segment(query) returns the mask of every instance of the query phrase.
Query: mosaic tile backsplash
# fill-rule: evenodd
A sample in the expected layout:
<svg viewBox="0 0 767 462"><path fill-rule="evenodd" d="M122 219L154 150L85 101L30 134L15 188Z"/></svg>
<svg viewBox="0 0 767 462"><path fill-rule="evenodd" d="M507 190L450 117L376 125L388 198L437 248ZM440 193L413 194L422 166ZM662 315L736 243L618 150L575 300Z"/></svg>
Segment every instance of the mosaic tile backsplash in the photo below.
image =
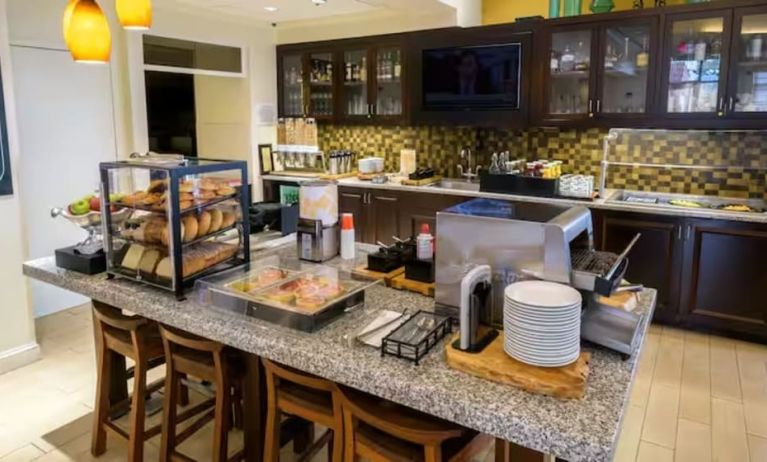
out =
<svg viewBox="0 0 767 462"><path fill-rule="evenodd" d="M635 130L622 133L610 153L610 162L625 162L633 165L612 165L608 171L607 184L609 188L760 199L767 200L767 132L702 132ZM319 142L321 150L350 149L362 156L384 156L386 171L399 171L399 150L406 148L416 149L419 166L433 166L439 175L456 177L460 148L470 146L476 155L478 165L488 167L492 152L510 151L512 158L563 160L565 173L592 174L599 178L604 151L604 140L608 133L606 129L579 129L533 128L524 130L483 129L467 127L426 126L419 127L365 126L344 126L330 125L319 128ZM644 164L661 164L665 167L649 167Z"/></svg>

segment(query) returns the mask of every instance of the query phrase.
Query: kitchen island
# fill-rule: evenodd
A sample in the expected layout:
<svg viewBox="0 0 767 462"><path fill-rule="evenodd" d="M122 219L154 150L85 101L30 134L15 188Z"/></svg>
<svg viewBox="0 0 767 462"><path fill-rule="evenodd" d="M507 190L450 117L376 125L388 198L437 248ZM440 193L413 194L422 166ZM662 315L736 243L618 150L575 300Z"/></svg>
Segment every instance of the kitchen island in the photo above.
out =
<svg viewBox="0 0 767 462"><path fill-rule="evenodd" d="M421 309L432 310L435 304L431 298L377 286L367 289L365 307L349 313L315 333L304 333L199 303L191 292L187 301L178 301L172 294L124 280L107 280L104 275L89 276L57 268L52 257L26 262L23 272L28 276L81 294L93 299L228 345L254 355L248 362L248 376L258 362L255 354L462 425L543 454L551 454L569 461L611 461L637 366L637 351L629 360L623 361L620 355L601 348L585 345L584 349L592 353L587 389L582 400L562 400L528 393L515 388L486 381L451 369L446 365L441 346L436 347L418 366L404 360L391 357L382 358L378 350L363 346L349 346L348 337L361 329L383 309L415 311ZM639 309L645 314L637 349L641 348L656 301L655 290L645 290L641 295ZM265 261L276 256L285 259L295 258L295 245L285 246L252 254L254 262ZM369 247L361 246L355 261L332 260L329 265L350 269L362 263ZM246 421L246 431L261 428L253 422ZM247 451L249 460L260 460L255 450ZM250 444L264 435L255 435L244 438Z"/></svg>

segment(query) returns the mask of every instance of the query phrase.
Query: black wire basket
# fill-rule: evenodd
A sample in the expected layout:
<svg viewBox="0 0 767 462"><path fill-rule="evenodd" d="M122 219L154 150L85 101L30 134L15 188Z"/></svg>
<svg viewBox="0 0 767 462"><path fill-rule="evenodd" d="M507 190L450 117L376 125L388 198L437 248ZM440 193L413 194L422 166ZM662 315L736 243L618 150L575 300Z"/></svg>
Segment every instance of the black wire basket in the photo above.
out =
<svg viewBox="0 0 767 462"><path fill-rule="evenodd" d="M446 336L452 332L453 326L453 319L448 316L441 315L428 311L421 310L413 314L410 318L389 334L382 340L381 351L382 357L388 355L406 359L412 361L417 365L424 356L438 343Z"/></svg>

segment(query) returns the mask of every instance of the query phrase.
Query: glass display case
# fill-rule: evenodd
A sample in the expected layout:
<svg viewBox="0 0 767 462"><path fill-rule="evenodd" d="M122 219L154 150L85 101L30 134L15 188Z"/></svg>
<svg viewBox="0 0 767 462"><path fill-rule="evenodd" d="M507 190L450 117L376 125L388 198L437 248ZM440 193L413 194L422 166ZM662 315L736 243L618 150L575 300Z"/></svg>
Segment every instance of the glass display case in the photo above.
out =
<svg viewBox="0 0 767 462"><path fill-rule="evenodd" d="M767 112L767 8L763 7L757 10L739 15L738 27L734 33L734 42L735 53L731 88L728 111L738 113L750 113Z"/></svg>
<svg viewBox="0 0 767 462"><path fill-rule="evenodd" d="M594 110L599 113L612 114L645 113L647 108L648 69L650 65L651 52L650 47L650 26L646 24L609 27L605 29L605 41L603 53L602 71L602 97L597 99L597 106Z"/></svg>
<svg viewBox="0 0 767 462"><path fill-rule="evenodd" d="M286 258L275 255L208 277L199 279L196 284L198 302L212 307L253 317L307 332L316 331L333 321L347 310L364 302L364 290L378 282L355 280L348 270L328 266L305 263L293 258Z"/></svg>
<svg viewBox="0 0 767 462"><path fill-rule="evenodd" d="M246 211L250 203L246 162L196 159L165 155L144 157L125 161L100 163L100 168L103 209L104 243L109 277L120 277L142 282L174 292L180 298L197 278L247 263L250 259L249 228ZM114 219L116 215L124 215L127 209L130 217L123 220Z"/></svg>
<svg viewBox="0 0 767 462"><path fill-rule="evenodd" d="M322 118L332 116L334 112L334 102L333 54L329 52L309 53L309 109L308 114L309 116Z"/></svg>
<svg viewBox="0 0 767 462"><path fill-rule="evenodd" d="M281 86L282 90L281 95L281 115L286 116L304 116L307 112L304 103L304 78L302 54L289 54L281 58L282 79Z"/></svg>
<svg viewBox="0 0 767 462"><path fill-rule="evenodd" d="M548 104L548 113L560 115L567 114L586 114L594 111L590 98L592 32L589 28L584 30L555 32L551 34L551 51L549 71Z"/></svg>
<svg viewBox="0 0 767 462"><path fill-rule="evenodd" d="M342 112L345 117L370 117L371 113L368 96L369 92L367 70L368 72L368 49L362 49L343 51L343 86L342 90L343 96Z"/></svg>
<svg viewBox="0 0 767 462"><path fill-rule="evenodd" d="M379 116L398 116L402 114L402 85L401 81L402 71L402 54L399 47L383 47L376 50L376 82L377 86L376 99L375 114Z"/></svg>

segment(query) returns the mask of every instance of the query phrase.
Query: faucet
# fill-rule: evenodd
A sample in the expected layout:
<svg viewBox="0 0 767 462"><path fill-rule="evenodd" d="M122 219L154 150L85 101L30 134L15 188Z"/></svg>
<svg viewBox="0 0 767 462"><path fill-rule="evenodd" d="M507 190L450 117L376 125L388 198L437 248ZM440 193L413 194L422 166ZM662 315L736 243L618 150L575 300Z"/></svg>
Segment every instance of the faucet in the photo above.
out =
<svg viewBox="0 0 767 462"><path fill-rule="evenodd" d="M481 165L474 165L474 172L472 172L472 152L470 148L462 148L460 152L460 161L457 167L459 176L465 178L470 182L479 175L479 171L483 168ZM463 161L467 162L466 163L466 168L464 169Z"/></svg>

